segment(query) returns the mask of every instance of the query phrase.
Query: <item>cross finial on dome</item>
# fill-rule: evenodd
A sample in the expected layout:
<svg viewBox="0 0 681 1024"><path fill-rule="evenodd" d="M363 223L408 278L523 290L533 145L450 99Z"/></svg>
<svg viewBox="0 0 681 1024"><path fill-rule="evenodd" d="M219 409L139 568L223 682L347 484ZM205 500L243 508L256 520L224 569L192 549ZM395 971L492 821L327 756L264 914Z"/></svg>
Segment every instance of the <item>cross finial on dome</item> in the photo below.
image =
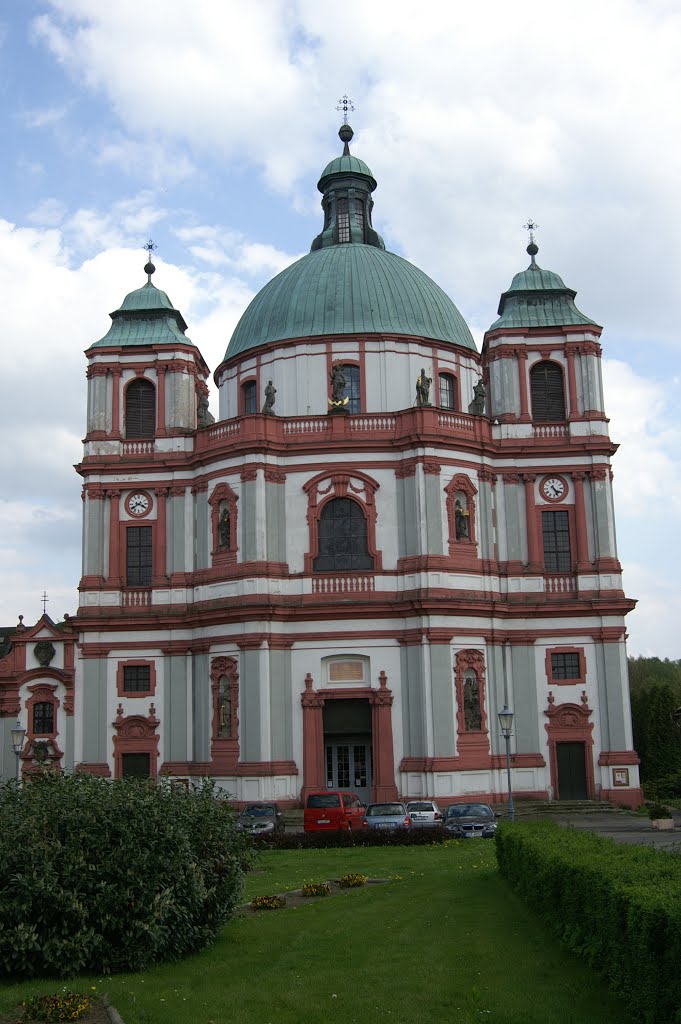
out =
<svg viewBox="0 0 681 1024"><path fill-rule="evenodd" d="M342 110L344 116L343 123L338 133L341 140L344 143L343 156L350 156L349 145L354 133L348 122L348 111L354 111L354 106L346 93L339 102L337 110Z"/></svg>
<svg viewBox="0 0 681 1024"><path fill-rule="evenodd" d="M535 257L538 252L538 247L535 242L534 232L539 227L530 217L527 223L522 227L529 232L529 243L526 250L531 257L531 266L536 266Z"/></svg>
<svg viewBox="0 0 681 1024"><path fill-rule="evenodd" d="M354 111L355 109L351 99L348 98L347 94L344 94L342 98L338 102L337 111L343 111L344 118L343 122L344 126L348 124L348 111Z"/></svg>
<svg viewBox="0 0 681 1024"><path fill-rule="evenodd" d="M158 247L150 238L143 247L148 252L148 261L144 267L144 271L147 275L149 285L151 282L151 276L155 271L155 267L151 259L153 251Z"/></svg>

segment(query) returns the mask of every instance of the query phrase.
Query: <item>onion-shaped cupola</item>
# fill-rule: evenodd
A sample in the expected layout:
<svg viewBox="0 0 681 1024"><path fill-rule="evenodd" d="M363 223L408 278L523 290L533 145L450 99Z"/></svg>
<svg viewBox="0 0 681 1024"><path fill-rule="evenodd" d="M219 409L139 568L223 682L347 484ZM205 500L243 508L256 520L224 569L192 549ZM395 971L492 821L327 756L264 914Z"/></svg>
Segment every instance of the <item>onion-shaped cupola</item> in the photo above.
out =
<svg viewBox="0 0 681 1024"><path fill-rule="evenodd" d="M501 329L564 326L584 324L598 326L578 310L574 302L576 292L566 286L558 274L540 267L536 262L538 247L532 239L526 250L531 258L530 267L514 276L509 289L501 295L498 311L499 319L492 324L489 330L494 331Z"/></svg>
<svg viewBox="0 0 681 1024"><path fill-rule="evenodd" d="M119 346L123 347L181 343L185 345L194 345L186 335L187 324L179 310L175 309L171 301L165 292L155 287L151 282L151 278L156 269L150 260L144 268L148 281L141 287L127 294L119 308L110 314L113 323L105 336L92 344L89 348Z"/></svg>
<svg viewBox="0 0 681 1024"><path fill-rule="evenodd" d="M324 170L318 183L318 188L322 195L322 207L324 211L324 226L322 232L313 241L311 251L341 244L358 243L385 249L384 241L371 225L371 214L373 207L372 192L377 188L377 183L370 169L365 162L350 153L349 144L354 134L350 124L342 124L338 134L344 145L343 154L331 161Z"/></svg>

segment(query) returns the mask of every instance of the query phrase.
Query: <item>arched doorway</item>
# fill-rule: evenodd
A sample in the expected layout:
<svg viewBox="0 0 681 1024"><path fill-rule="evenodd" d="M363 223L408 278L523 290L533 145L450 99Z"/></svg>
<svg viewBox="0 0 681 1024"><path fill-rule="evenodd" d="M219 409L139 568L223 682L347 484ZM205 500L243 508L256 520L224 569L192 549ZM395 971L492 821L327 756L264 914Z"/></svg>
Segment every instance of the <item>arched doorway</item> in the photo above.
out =
<svg viewBox="0 0 681 1024"><path fill-rule="evenodd" d="M593 711L588 704L586 691L582 691L581 705L570 703L556 705L553 693L549 693L549 705L545 713L550 721L545 725L549 746L549 758L552 787L556 800L579 800L595 798L593 755L593 723L588 721Z"/></svg>

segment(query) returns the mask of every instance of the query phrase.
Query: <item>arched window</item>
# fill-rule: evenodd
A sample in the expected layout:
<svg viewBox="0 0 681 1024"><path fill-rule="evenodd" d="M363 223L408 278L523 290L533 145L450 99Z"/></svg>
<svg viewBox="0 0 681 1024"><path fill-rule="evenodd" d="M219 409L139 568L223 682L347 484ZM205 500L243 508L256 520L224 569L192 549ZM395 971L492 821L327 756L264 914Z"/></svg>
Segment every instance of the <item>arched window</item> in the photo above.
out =
<svg viewBox="0 0 681 1024"><path fill-rule="evenodd" d="M360 370L359 366L351 364L343 364L342 371L346 379L346 385L343 393L349 398L347 408L348 413L357 414L361 412L361 385Z"/></svg>
<svg viewBox="0 0 681 1024"><path fill-rule="evenodd" d="M143 378L134 379L128 386L125 395L125 422L127 438L143 438L154 437L156 428L156 416L155 387L151 382Z"/></svg>
<svg viewBox="0 0 681 1024"><path fill-rule="evenodd" d="M242 406L244 414L257 413L257 385L255 380L249 380L242 385Z"/></svg>
<svg viewBox="0 0 681 1024"><path fill-rule="evenodd" d="M530 377L532 412L532 418L536 421L549 421L553 422L565 420L565 404L563 372L559 364L545 360L534 365L530 371Z"/></svg>
<svg viewBox="0 0 681 1024"><path fill-rule="evenodd" d="M32 709L32 735L50 735L54 733L54 704L50 701L41 701L33 704Z"/></svg>
<svg viewBox="0 0 681 1024"><path fill-rule="evenodd" d="M337 498L329 500L321 512L318 525L318 553L314 560L313 567L314 571L331 572L374 569L374 560L368 549L367 522L361 506L357 502L347 498Z"/></svg>
<svg viewBox="0 0 681 1024"><path fill-rule="evenodd" d="M438 378L439 388L439 404L440 408L450 410L456 410L457 405L456 396L456 381L454 376L448 373L440 373Z"/></svg>

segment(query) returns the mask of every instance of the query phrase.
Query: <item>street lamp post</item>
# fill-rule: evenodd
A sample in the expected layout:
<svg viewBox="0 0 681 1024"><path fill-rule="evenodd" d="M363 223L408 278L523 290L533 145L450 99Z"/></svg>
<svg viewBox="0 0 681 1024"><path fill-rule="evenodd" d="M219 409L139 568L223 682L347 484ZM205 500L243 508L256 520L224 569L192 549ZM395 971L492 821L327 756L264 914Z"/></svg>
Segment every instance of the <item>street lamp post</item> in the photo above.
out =
<svg viewBox="0 0 681 1024"><path fill-rule="evenodd" d="M21 725L18 718L16 724L11 731L11 742L16 758L16 781L18 785L20 781L20 755L23 749L24 741L26 734L26 730Z"/></svg>
<svg viewBox="0 0 681 1024"><path fill-rule="evenodd" d="M505 704L503 709L498 712L498 716L502 734L505 740L506 754L506 764L508 791L508 817L510 821L515 821L515 810L513 801L510 760L510 740L514 714Z"/></svg>

